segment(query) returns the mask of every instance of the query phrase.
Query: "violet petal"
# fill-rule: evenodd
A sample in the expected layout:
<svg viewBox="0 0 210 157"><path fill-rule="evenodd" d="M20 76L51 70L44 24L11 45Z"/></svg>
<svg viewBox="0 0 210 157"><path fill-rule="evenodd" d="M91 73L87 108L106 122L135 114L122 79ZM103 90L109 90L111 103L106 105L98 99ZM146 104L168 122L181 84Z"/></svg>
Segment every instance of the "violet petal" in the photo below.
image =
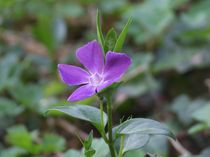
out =
<svg viewBox="0 0 210 157"><path fill-rule="evenodd" d="M79 85L88 83L89 74L83 69L79 67L65 64L58 64L58 68L60 76L64 83L65 83L69 85Z"/></svg>
<svg viewBox="0 0 210 157"><path fill-rule="evenodd" d="M132 62L130 57L125 54L121 53L117 53L109 51L106 55L106 60L104 74L104 79L105 81L112 80L114 82L118 81L124 73L125 73Z"/></svg>
<svg viewBox="0 0 210 157"><path fill-rule="evenodd" d="M77 89L69 96L68 101L73 102L82 100L92 96L95 94L95 88L92 86L88 84L86 85L84 85L82 86Z"/></svg>
<svg viewBox="0 0 210 157"><path fill-rule="evenodd" d="M100 44L95 40L94 40L83 46L77 50L76 55L78 59L90 72L94 74L95 73L101 73L104 67L104 58L102 50Z"/></svg>
<svg viewBox="0 0 210 157"><path fill-rule="evenodd" d="M115 81L113 80L108 80L110 81L106 81L101 84L98 86L97 87L97 92L99 92L103 89L107 87L113 83Z"/></svg>

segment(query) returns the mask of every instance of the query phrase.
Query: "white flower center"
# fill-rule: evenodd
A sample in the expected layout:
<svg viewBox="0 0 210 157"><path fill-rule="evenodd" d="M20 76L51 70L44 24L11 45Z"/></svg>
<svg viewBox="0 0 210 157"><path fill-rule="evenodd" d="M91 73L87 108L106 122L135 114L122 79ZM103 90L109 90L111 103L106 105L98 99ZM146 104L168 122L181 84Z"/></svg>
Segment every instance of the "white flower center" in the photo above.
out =
<svg viewBox="0 0 210 157"><path fill-rule="evenodd" d="M100 74L96 73L92 75L89 80L90 84L96 87L96 86L100 85L103 81L103 78Z"/></svg>

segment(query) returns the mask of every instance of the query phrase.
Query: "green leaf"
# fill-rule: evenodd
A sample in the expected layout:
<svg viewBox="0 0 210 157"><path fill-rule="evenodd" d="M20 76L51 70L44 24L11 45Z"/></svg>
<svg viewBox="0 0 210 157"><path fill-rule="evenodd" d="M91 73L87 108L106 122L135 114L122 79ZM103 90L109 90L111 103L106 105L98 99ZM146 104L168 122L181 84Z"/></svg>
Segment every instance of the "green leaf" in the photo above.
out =
<svg viewBox="0 0 210 157"><path fill-rule="evenodd" d="M13 145L24 149L25 150L26 150L31 153L35 154L40 152L41 150L41 146L36 144L34 144L33 140L31 135L25 127L26 126L21 125L17 125L12 127L7 130L7 134L6 138L9 143Z"/></svg>
<svg viewBox="0 0 210 157"><path fill-rule="evenodd" d="M55 134L49 133L45 133L47 134L44 134L43 140L41 145L42 147L42 151L46 153L56 152L60 152L64 150L65 148L65 139L62 137Z"/></svg>
<svg viewBox="0 0 210 157"><path fill-rule="evenodd" d="M94 139L92 143L92 145L93 149L97 152L94 154L94 157L105 157L109 156L109 151L110 153L108 146L104 141L103 139Z"/></svg>
<svg viewBox="0 0 210 157"><path fill-rule="evenodd" d="M55 39L52 32L53 32L53 20L54 20L52 16L51 17L43 15L42 16L38 16L37 22L36 24L33 28L33 30L34 36L48 48L50 55L52 55L53 51L55 48Z"/></svg>
<svg viewBox="0 0 210 157"><path fill-rule="evenodd" d="M104 51L105 53L109 51L113 51L114 48L117 40L117 36L116 32L112 27L108 32L105 39L105 49L104 47L105 50Z"/></svg>
<svg viewBox="0 0 210 157"><path fill-rule="evenodd" d="M6 138L9 143L22 149L29 153L35 154L44 153L53 153L63 151L65 148L65 141L62 137L55 134L49 133L44 134L44 136L42 139L42 140L37 141L37 139L39 136L39 132L37 131L29 132L24 125L18 125L12 127L7 130L7 134Z"/></svg>
<svg viewBox="0 0 210 157"><path fill-rule="evenodd" d="M97 36L98 40L101 45L103 52L104 50L104 45L105 43L102 31L101 27L101 23L100 18L101 18L100 13L97 9L96 23L97 31Z"/></svg>
<svg viewBox="0 0 210 157"><path fill-rule="evenodd" d="M168 139L167 138L160 135L155 135L157 136L150 136L150 140L147 145L146 144L144 151L145 149L145 153L149 152L158 155L158 157L164 157L169 156L168 151L169 153L169 148L167 147L169 147L168 143Z"/></svg>
<svg viewBox="0 0 210 157"><path fill-rule="evenodd" d="M84 145L85 149L90 149L92 143L93 137L93 131L91 131L89 135L85 141L84 140Z"/></svg>
<svg viewBox="0 0 210 157"><path fill-rule="evenodd" d="M92 157L95 153L96 152L92 147L93 135L93 131L91 131L89 135L85 141L84 141L83 145L85 149L84 152L85 150L85 156L88 157Z"/></svg>
<svg viewBox="0 0 210 157"><path fill-rule="evenodd" d="M210 113L209 115L210 108L210 104L205 105L204 107L200 107L200 109L199 109L192 114L192 116L195 120L206 123L206 125L207 123L209 127L210 125Z"/></svg>
<svg viewBox="0 0 210 157"><path fill-rule="evenodd" d="M9 89L9 87L15 85L17 83L18 83L21 71L22 70L20 64L19 66L15 66L18 64L18 57L17 52L15 53L8 52L8 54L3 57L0 58L0 88L0 92L7 88Z"/></svg>
<svg viewBox="0 0 210 157"><path fill-rule="evenodd" d="M154 0L144 0L146 1L142 1L142 3L137 3L131 8L124 11L122 17L125 19L129 18L127 17L132 17L133 23L130 27L129 32L129 34L133 37L134 41L138 44L146 43L151 44L158 38L162 37L163 33L173 21L175 19L174 12L170 6L165 2L169 0L159 0L157 4L156 2L158 1Z"/></svg>
<svg viewBox="0 0 210 157"><path fill-rule="evenodd" d="M123 152L124 153L128 151L138 149L146 145L149 141L150 137L149 135L135 134L130 134L132 135L127 135L125 139L124 145Z"/></svg>
<svg viewBox="0 0 210 157"><path fill-rule="evenodd" d="M128 30L129 25L131 24L132 20L130 17L127 22L119 36L116 43L113 51L116 52L120 52L122 49L124 42L125 41Z"/></svg>
<svg viewBox="0 0 210 157"><path fill-rule="evenodd" d="M104 126L101 126L100 111L99 109L91 106L83 105L75 105L73 106L61 106L49 109L48 112L51 111L59 111L64 113L72 117L87 121L92 123L99 131L105 127L107 122L107 117L106 113L102 114L104 115Z"/></svg>
<svg viewBox="0 0 210 157"><path fill-rule="evenodd" d="M88 157L93 157L93 155L97 152L91 147L90 149L86 150L85 151L85 156Z"/></svg>
<svg viewBox="0 0 210 157"><path fill-rule="evenodd" d="M202 131L208 128L209 127L208 124L204 123L199 123L194 125L188 130L189 135L190 134L194 134L198 132Z"/></svg>
<svg viewBox="0 0 210 157"><path fill-rule="evenodd" d="M210 1L206 0L203 1L199 1L199 2L195 4L197 5L191 5L193 6L189 8L189 10L181 15L181 19L188 25L194 28L198 27L197 28L201 27L202 29L206 26L209 26L210 21L209 20L209 15L210 11L209 9Z"/></svg>
<svg viewBox="0 0 210 157"><path fill-rule="evenodd" d="M57 17L56 18L52 16L51 16L42 15L37 17L37 22L33 29L34 36L48 48L49 55L54 58L56 47L57 49L64 40L66 36L66 30L67 32L66 24L63 18Z"/></svg>
<svg viewBox="0 0 210 157"><path fill-rule="evenodd" d="M40 85L36 84L24 84L20 82L18 82L20 83L10 88L9 91L13 98L14 98L18 101L23 105L26 106L26 107L36 111L38 110L36 106L39 102L42 99L43 95L42 87Z"/></svg>
<svg viewBox="0 0 210 157"><path fill-rule="evenodd" d="M133 118L135 119L131 119L124 122L118 126L116 132L119 134L136 134L153 135L164 135L170 137L174 139L176 139L176 138L172 132L163 124L159 122L150 119L138 118Z"/></svg>
<svg viewBox="0 0 210 157"><path fill-rule="evenodd" d="M0 117L7 116L16 116L22 112L23 110L24 109L20 106L19 106L13 101L9 99L2 97L0 97Z"/></svg>
<svg viewBox="0 0 210 157"><path fill-rule="evenodd" d="M44 95L47 96L51 96L59 94L65 90L66 88L65 84L62 83L58 81L52 81L47 84L46 85L44 88Z"/></svg>
<svg viewBox="0 0 210 157"><path fill-rule="evenodd" d="M191 116L193 112L197 111L200 107L202 105L206 103L205 101L201 99L193 100L193 101L186 95L181 95L177 97L176 97L172 103L171 105L172 107L172 111L176 113L178 119L182 124L186 125L190 125L193 121L192 116Z"/></svg>
<svg viewBox="0 0 210 157"><path fill-rule="evenodd" d="M22 147L29 147L27 146L31 145L32 141L31 137L29 133L25 127L21 125L17 125L19 126L14 126L8 129L7 132L8 133L7 136L7 140L8 140L10 144L16 145Z"/></svg>
<svg viewBox="0 0 210 157"><path fill-rule="evenodd" d="M100 139L95 138L94 140L93 138L92 145L93 146L91 146L94 151L95 149L95 152L94 157L108 157L109 155L109 148L108 146L102 138ZM83 147L82 152L83 152L85 151ZM80 156L83 157L83 155Z"/></svg>

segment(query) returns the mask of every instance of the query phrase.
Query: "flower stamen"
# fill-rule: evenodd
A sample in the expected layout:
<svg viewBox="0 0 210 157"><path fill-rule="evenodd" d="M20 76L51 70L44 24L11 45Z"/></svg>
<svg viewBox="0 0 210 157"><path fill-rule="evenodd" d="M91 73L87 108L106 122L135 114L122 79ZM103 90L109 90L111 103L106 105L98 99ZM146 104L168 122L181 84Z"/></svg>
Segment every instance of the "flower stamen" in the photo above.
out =
<svg viewBox="0 0 210 157"><path fill-rule="evenodd" d="M92 86L96 87L102 83L103 82L103 78L100 74L96 73L90 76L92 77L89 78L89 82Z"/></svg>

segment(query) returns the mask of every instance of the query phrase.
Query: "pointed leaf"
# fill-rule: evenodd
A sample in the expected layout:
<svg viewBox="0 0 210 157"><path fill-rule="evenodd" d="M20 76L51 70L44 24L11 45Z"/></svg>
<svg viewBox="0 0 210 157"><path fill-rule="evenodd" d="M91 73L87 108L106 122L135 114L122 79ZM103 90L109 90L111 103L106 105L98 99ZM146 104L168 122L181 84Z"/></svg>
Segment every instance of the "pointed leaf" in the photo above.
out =
<svg viewBox="0 0 210 157"><path fill-rule="evenodd" d="M189 134L194 134L204 130L208 128L209 127L208 124L204 123L200 123L193 125L188 131Z"/></svg>
<svg viewBox="0 0 210 157"><path fill-rule="evenodd" d="M93 131L91 131L89 135L85 141L84 141L83 145L85 150L84 149L85 155L85 157L92 157L95 153L96 152L92 147L93 135Z"/></svg>
<svg viewBox="0 0 210 157"><path fill-rule="evenodd" d="M127 22L119 36L115 45L114 52L120 52L121 51L126 37L128 30L129 25L131 24L132 20L130 17Z"/></svg>
<svg viewBox="0 0 210 157"><path fill-rule="evenodd" d="M105 48L104 49L105 53L109 51L109 50L112 51L113 51L114 48L117 40L117 36L116 32L112 27L108 32L105 39L105 46L104 44Z"/></svg>
<svg viewBox="0 0 210 157"><path fill-rule="evenodd" d="M96 23L97 32L97 36L99 43L100 43L103 50L104 52L104 45L105 43L102 31L101 27L101 23L100 18L101 18L100 13L97 9Z"/></svg>
<svg viewBox="0 0 210 157"><path fill-rule="evenodd" d="M104 115L104 126L101 126L100 111L99 109L91 106L83 105L75 105L73 106L61 106L49 109L48 112L51 111L59 111L64 113L72 117L87 121L92 123L99 131L104 128L107 122L107 117L106 113L102 114Z"/></svg>
<svg viewBox="0 0 210 157"><path fill-rule="evenodd" d="M92 143L93 137L93 131L91 131L87 138L84 142L84 145L85 149L90 149Z"/></svg>
<svg viewBox="0 0 210 157"><path fill-rule="evenodd" d="M174 139L176 139L176 138L172 132L163 124L159 122L149 119L139 118L135 118L126 121L119 125L116 132L119 134L139 134L156 135L163 135L168 136Z"/></svg>

